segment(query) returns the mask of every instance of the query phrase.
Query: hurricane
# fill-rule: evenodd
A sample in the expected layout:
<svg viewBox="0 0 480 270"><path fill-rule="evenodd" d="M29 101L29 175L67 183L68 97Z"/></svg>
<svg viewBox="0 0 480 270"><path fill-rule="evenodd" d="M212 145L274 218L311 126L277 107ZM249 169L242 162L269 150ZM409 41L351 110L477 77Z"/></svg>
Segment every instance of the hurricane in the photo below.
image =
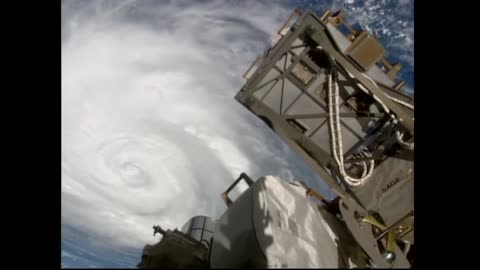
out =
<svg viewBox="0 0 480 270"><path fill-rule="evenodd" d="M72 1L62 6L65 11L62 34L62 224L97 233L120 245L140 247L158 240L152 237L152 224L160 224L166 228L180 227L193 215L206 215L218 218L226 208L219 196L242 171L256 177L272 174L291 180L298 178L316 179L314 173L308 176L308 168L298 169L298 160L290 151L263 123L232 99L244 82L241 76L292 10L279 5L271 9L267 4L251 1L234 3L239 9L227 9L233 3L202 1L195 5L195 11L183 1L173 1L161 4L156 1L104 1L81 5ZM271 15L264 16L267 7Z"/></svg>

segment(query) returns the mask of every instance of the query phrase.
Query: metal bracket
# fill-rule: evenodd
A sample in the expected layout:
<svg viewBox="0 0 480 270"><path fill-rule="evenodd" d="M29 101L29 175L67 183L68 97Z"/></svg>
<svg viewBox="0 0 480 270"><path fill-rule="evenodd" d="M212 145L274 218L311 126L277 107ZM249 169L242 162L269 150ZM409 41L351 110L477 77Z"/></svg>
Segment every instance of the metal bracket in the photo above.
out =
<svg viewBox="0 0 480 270"><path fill-rule="evenodd" d="M277 32L277 34L282 36L286 35L286 34L295 23L301 15L301 12L299 8L296 8L289 16L282 26L281 27Z"/></svg>
<svg viewBox="0 0 480 270"><path fill-rule="evenodd" d="M250 78L260 66L264 59L265 58L261 56L257 56L257 57L255 60L243 75L242 77L247 80L250 79Z"/></svg>
<svg viewBox="0 0 480 270"><path fill-rule="evenodd" d="M228 193L240 182L240 180L244 179L246 183L247 183L249 187L253 185L254 183L254 181L246 174L245 173L241 173L239 177L228 187L226 191L221 194L222 197L228 208L229 207L230 208L233 203L233 201L228 197Z"/></svg>
<svg viewBox="0 0 480 270"><path fill-rule="evenodd" d="M153 236L154 236L158 233L162 234L160 235L165 235L166 231L162 229L159 225L154 225L153 227L154 233L153 231Z"/></svg>

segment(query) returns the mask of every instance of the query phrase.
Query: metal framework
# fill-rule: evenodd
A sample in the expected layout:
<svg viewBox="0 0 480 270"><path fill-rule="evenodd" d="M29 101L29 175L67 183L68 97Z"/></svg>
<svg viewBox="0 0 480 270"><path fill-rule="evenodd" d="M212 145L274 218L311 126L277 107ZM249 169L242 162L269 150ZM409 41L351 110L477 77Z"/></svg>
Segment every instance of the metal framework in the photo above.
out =
<svg viewBox="0 0 480 270"><path fill-rule="evenodd" d="M388 63L384 56L385 51L379 42L366 32L355 30L344 21L342 11L332 15L328 10L320 19L309 10L301 13L296 9L278 32L281 36L279 40L254 62L244 75L246 83L234 98L264 121L303 159L308 163L343 200L345 205L355 205L363 211L361 215L367 220L377 220L386 231L372 233L372 239L379 235L378 241L386 241L384 236L408 216L412 230L410 239L404 235L399 238L413 244L413 213L413 189L413 160L414 114L413 98L398 91L406 83L395 78L401 65ZM337 28L341 22L352 32L346 36ZM356 177L362 178L357 186L348 180ZM373 170L366 174L367 164L374 164ZM389 247L393 250L390 237ZM339 89L336 94L332 89ZM293 23L294 18L299 18Z"/></svg>

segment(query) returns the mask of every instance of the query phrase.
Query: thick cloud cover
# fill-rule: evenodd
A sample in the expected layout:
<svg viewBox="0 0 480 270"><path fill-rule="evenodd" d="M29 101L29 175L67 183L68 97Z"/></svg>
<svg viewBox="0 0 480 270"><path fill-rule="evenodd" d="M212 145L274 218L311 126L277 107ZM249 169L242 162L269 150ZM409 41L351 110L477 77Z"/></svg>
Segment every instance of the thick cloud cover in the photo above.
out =
<svg viewBox="0 0 480 270"><path fill-rule="evenodd" d="M208 215L216 218L226 209L219 194L244 170L254 178L270 174L277 175L287 180L304 179L329 197L326 187L265 125L232 98L244 83L241 75L265 46L292 9L286 6L257 1L65 1L62 4L62 225L108 238L111 244L138 248L158 240L152 237L152 225L156 223L168 228L181 227L192 215Z"/></svg>

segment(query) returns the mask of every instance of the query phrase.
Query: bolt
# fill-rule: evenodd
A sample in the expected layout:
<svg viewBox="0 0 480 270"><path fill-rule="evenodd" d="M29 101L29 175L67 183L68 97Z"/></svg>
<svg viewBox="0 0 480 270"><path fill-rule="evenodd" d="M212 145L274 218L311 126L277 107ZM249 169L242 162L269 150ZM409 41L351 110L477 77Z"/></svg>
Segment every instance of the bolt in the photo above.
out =
<svg viewBox="0 0 480 270"><path fill-rule="evenodd" d="M383 255L386 261L390 263L394 261L395 259L395 254L393 252L387 251L383 253Z"/></svg>

